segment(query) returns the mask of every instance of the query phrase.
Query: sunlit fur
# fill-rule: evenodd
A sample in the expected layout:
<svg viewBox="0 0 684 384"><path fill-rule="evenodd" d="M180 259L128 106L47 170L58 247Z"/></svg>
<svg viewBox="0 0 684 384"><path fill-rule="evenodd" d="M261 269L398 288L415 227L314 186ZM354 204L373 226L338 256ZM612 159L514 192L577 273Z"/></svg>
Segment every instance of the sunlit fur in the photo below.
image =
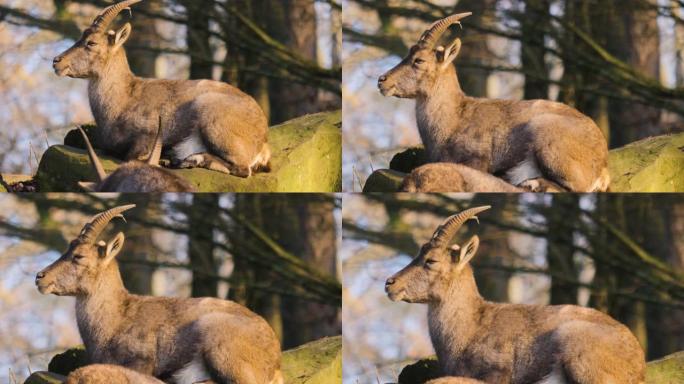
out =
<svg viewBox="0 0 684 384"><path fill-rule="evenodd" d="M415 260L387 280L386 289L389 299L428 304L428 321L430 336L444 375L477 379L492 384L566 383L571 384L639 384L644 382L645 368L645 357L640 345L629 329L605 314L593 309L570 305L553 306L495 303L484 300L480 295L469 262L477 251L479 240L475 237L461 247L436 246L433 240L423 246Z"/></svg>
<svg viewBox="0 0 684 384"><path fill-rule="evenodd" d="M178 298L131 295L124 287L116 259L124 244L124 234L120 233L107 242L100 242L94 245L75 240L60 258L37 275L36 283L41 293L76 297L76 316L79 330L91 363L119 365L170 383L177 373L187 373L186 368L194 362L201 361L211 379L217 383L231 383L242 384L265 383L282 384L280 344L273 330L264 319L243 306L231 301L214 298ZM94 368L93 375L101 374Z"/></svg>
<svg viewBox="0 0 684 384"><path fill-rule="evenodd" d="M518 193L526 191L506 182L501 179L487 173L479 171L461 164L449 163L431 163L415 169L405 178L400 188L400 192L421 193L475 192L485 191L489 192L512 193Z"/></svg>
<svg viewBox="0 0 684 384"><path fill-rule="evenodd" d="M117 31L100 31L91 27L85 30L80 39L69 49L55 58L53 65L57 75L88 79L88 92L91 109L98 126L95 134L97 146L124 160L140 160L146 158L152 150L161 117L163 122L163 137L164 149L171 155L174 165L184 168L202 167L246 178L259 171L268 171L271 152L267 143L268 123L265 114L254 99L231 85L221 82L209 80L168 80L138 78L131 72L123 45L132 34L131 25L127 23ZM190 148L185 144L190 140L195 144Z"/></svg>
<svg viewBox="0 0 684 384"><path fill-rule="evenodd" d="M608 150L606 140L601 131L592 120L575 109L566 105L546 100L532 100L518 101L468 97L462 91L453 62L458 54L461 42L457 39L447 48L441 46L433 47L420 43L412 47L406 57L396 66L380 77L378 85L383 95L416 100L416 117L418 129L430 161L459 163L483 172L495 175L516 186L529 187L524 182L530 179L547 179L570 191L582 192L607 191L610 179L607 167Z"/></svg>
<svg viewBox="0 0 684 384"><path fill-rule="evenodd" d="M163 382L151 376L139 373L121 366L100 364L94 364L78 369L70 374L67 379L66 384L164 384Z"/></svg>

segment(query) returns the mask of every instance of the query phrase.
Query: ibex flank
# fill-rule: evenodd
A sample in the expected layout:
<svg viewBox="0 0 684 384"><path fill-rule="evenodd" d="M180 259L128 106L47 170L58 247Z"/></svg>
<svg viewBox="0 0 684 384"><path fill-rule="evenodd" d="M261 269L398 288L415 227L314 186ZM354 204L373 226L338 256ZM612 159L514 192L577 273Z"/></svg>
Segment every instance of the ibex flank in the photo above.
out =
<svg viewBox="0 0 684 384"><path fill-rule="evenodd" d="M75 296L78 327L91 363L104 365L73 373L78 377L97 377L113 369L122 377L137 376L132 372L111 367L120 366L170 383L183 384L206 382L244 384L282 384L280 344L273 330L264 319L243 306L230 301L213 298L178 298L131 295L124 287L116 259L124 244L124 233L119 233L107 242L97 240L110 221L136 206L130 205L111 209L97 215L89 222L60 258L36 275L36 285L41 293L62 296ZM155 382L151 377L146 382Z"/></svg>
<svg viewBox="0 0 684 384"><path fill-rule="evenodd" d="M483 172L493 174L518 187L538 192L540 183L547 179L569 191L583 192L606 191L610 180L607 166L608 151L606 139L599 128L592 120L575 109L563 104L546 100L514 101L467 97L461 89L453 63L461 49L461 40L457 38L447 47L439 45L439 39L451 25L457 24L472 13L460 13L438 21L425 31L417 44L411 47L408 55L395 67L379 78L378 85L383 95L416 100L416 119L421 138L431 162L449 162L462 164Z"/></svg>
<svg viewBox="0 0 684 384"><path fill-rule="evenodd" d="M438 227L430 241L424 245L411 263L386 281L385 288L390 300L414 303L427 303L429 332L443 374L452 378L445 378L437 383L471 383L458 378L470 378L493 384L643 384L645 376L645 357L640 345L629 329L607 315L596 310L572 305L551 306L496 303L485 301L479 294L470 263L478 250L479 240L476 235L462 246L449 244L464 223L490 207L480 207L466 210L447 219Z"/></svg>
<svg viewBox="0 0 684 384"><path fill-rule="evenodd" d="M255 100L229 84L209 80L167 80L138 78L131 72L123 46L131 34L132 26L128 23L116 31L108 29L119 13L142 0L126 0L105 9L72 47L54 59L53 66L57 75L89 80L88 92L91 109L97 123L96 145L125 160L145 160L152 151L160 117L165 123L163 127L163 145L176 166L184 168L202 167L242 177L249 177L254 172L268 170L271 153L267 141L268 124L266 116Z"/></svg>

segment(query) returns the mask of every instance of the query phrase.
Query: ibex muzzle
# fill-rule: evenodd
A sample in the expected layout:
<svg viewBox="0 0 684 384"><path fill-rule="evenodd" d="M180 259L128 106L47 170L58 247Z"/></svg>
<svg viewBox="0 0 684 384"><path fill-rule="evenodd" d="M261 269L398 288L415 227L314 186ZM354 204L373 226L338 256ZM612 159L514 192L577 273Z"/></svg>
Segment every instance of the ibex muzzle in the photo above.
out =
<svg viewBox="0 0 684 384"><path fill-rule="evenodd" d="M431 240L423 245L418 255L404 268L386 280L385 289L389 298L394 301L405 301L411 303L426 303L441 299L440 294L446 291L445 287L465 268L469 268L468 263L475 254L479 245L479 239L476 235L462 247L458 245L449 245L452 239L460 228L467 220L475 218L478 213L488 210L491 206L484 206L467 210L447 218L435 232Z"/></svg>

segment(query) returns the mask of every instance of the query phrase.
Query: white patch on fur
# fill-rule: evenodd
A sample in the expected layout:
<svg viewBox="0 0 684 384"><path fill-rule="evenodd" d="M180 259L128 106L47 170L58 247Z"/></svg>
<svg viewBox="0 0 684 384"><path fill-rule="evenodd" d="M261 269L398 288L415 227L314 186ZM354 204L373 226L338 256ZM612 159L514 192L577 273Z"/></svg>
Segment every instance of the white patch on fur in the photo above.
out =
<svg viewBox="0 0 684 384"><path fill-rule="evenodd" d="M607 169L603 169L602 172L601 176L595 180L591 187L590 188L589 192L603 192L607 190L609 186L610 182L610 177L609 173Z"/></svg>
<svg viewBox="0 0 684 384"><path fill-rule="evenodd" d="M511 169L506 173L506 179L511 185L518 186L522 183L527 180L534 179L542 177L542 174L537 165L536 161L532 158L529 157L524 160Z"/></svg>
<svg viewBox="0 0 684 384"><path fill-rule="evenodd" d="M196 131L190 136L180 143L173 147L173 157L177 159L184 160L193 155L207 152L206 147L203 142L199 132Z"/></svg>
<svg viewBox="0 0 684 384"><path fill-rule="evenodd" d="M565 381L565 376L560 365L556 365L550 374L540 381L535 384L567 384L566 379Z"/></svg>
<svg viewBox="0 0 684 384"><path fill-rule="evenodd" d="M209 373L201 358L199 356L195 356L195 358L191 362L181 369L177 371L172 375L173 383L178 384L192 384L209 380L211 378Z"/></svg>

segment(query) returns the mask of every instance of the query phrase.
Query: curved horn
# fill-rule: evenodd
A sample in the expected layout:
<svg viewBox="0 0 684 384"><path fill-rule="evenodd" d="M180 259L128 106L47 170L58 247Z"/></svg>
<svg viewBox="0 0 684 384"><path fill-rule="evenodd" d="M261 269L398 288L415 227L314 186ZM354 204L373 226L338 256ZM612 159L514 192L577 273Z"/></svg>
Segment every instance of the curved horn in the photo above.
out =
<svg viewBox="0 0 684 384"><path fill-rule="evenodd" d="M111 220L116 217L120 217L123 219L122 213L137 206L133 204L113 208L94 216L92 220L84 226L79 236L79 240L84 243L95 244L98 236Z"/></svg>
<svg viewBox="0 0 684 384"><path fill-rule="evenodd" d="M127 0L117 3L106 8L98 15L92 24L91 28L96 31L104 31L112 22L121 11L128 8L133 5L140 2L143 0Z"/></svg>
<svg viewBox="0 0 684 384"><path fill-rule="evenodd" d="M479 213L487 210L491 208L491 206L483 206L481 207L471 208L449 217L438 227L433 236L431 241L436 246L447 247L449 243L460 227L468 220L474 217Z"/></svg>
<svg viewBox="0 0 684 384"><path fill-rule="evenodd" d="M460 24L460 20L473 14L471 12L467 12L454 15L452 15L437 21L434 23L424 32L419 41L420 45L426 46L431 48L434 47L437 42L442 35L451 25L456 24Z"/></svg>
<svg viewBox="0 0 684 384"><path fill-rule="evenodd" d="M159 126L154 146L149 158L148 159L147 164L153 166L159 166L160 161L163 147L162 121L162 117L160 115L159 120Z"/></svg>
<svg viewBox="0 0 684 384"><path fill-rule="evenodd" d="M94 168L97 174L98 179L98 183L102 183L107 177L107 175L102 164L99 159L92 146L88 137L80 125L78 128L82 135L86 145L88 153Z"/></svg>

